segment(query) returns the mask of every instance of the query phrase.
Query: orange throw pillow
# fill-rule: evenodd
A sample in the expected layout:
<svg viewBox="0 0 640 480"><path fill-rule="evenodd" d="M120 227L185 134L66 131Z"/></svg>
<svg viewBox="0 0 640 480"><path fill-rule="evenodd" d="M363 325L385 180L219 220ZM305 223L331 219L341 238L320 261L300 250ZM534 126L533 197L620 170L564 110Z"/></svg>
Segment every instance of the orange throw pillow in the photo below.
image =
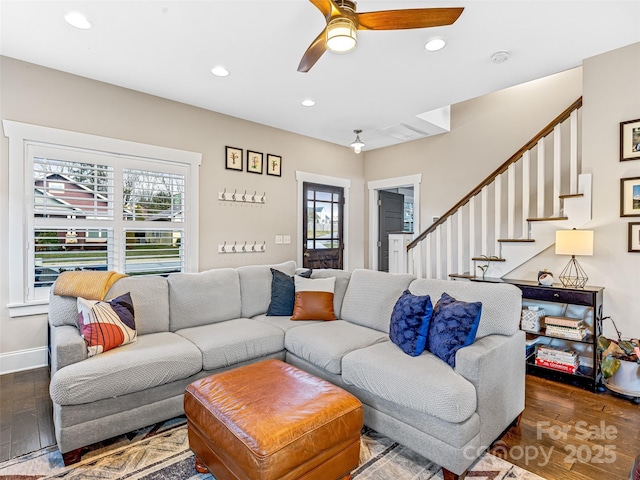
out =
<svg viewBox="0 0 640 480"><path fill-rule="evenodd" d="M290 320L336 320L333 306L335 285L335 277L316 279L310 279L297 276L294 277L295 287L295 300L293 314Z"/></svg>

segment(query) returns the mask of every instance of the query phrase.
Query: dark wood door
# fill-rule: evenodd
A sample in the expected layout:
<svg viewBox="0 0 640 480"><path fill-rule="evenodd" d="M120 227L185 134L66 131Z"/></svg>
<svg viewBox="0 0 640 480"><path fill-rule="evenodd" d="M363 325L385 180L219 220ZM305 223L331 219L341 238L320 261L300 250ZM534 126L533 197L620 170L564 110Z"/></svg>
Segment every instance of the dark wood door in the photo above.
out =
<svg viewBox="0 0 640 480"><path fill-rule="evenodd" d="M401 232L404 228L404 195L385 191L379 191L379 229L378 270L388 272L389 270L389 233L394 232Z"/></svg>
<svg viewBox="0 0 640 480"><path fill-rule="evenodd" d="M343 268L343 218L344 192L342 187L315 184L304 182L303 191L305 205L303 223L303 268Z"/></svg>

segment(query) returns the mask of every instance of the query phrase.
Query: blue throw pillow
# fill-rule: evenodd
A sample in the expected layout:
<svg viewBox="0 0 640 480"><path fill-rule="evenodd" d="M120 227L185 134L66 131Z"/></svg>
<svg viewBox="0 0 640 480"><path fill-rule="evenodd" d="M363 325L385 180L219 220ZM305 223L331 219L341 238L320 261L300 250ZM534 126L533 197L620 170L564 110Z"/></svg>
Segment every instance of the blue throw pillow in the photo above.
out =
<svg viewBox="0 0 640 480"><path fill-rule="evenodd" d="M455 367L455 354L461 348L472 344L475 340L482 310L481 302L470 303L457 300L444 292L435 306L427 340L427 349L452 367Z"/></svg>
<svg viewBox="0 0 640 480"><path fill-rule="evenodd" d="M295 289L293 277L278 270L271 268L272 277L271 294L271 299L266 316L292 316L295 300ZM309 278L312 272L310 269L299 274L301 276Z"/></svg>
<svg viewBox="0 0 640 480"><path fill-rule="evenodd" d="M429 330L429 324L432 316L433 308L429 295L421 296L412 295L409 290L405 290L394 306L391 318L389 335L392 342L398 346L407 354L411 356L418 356L424 351L426 344L427 334Z"/></svg>

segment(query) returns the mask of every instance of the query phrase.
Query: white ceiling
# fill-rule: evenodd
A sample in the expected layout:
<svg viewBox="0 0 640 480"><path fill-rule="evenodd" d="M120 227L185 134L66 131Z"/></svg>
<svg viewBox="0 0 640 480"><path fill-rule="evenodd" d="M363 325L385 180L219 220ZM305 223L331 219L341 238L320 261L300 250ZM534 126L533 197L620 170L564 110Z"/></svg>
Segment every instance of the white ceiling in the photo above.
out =
<svg viewBox="0 0 640 480"><path fill-rule="evenodd" d="M402 123L422 130L426 125L416 115L578 66L585 58L640 41L640 1L519 1L477 1L359 0L358 12L391 9L463 6L465 10L453 26L428 29L358 32L358 49L344 56L325 53L309 73L299 73L296 68L305 50L326 24L322 14L307 0L91 1L64 1L0 0L0 54L38 64L342 145L349 145L354 138L353 129L360 128L365 151L401 142L379 131ZM81 11L94 24L91 30L78 30L65 23L62 16L70 11ZM424 43L436 35L447 39L449 45L438 53L425 52ZM493 64L490 55L503 49L511 53L507 63ZM216 65L224 65L232 73L224 79L213 76L209 70ZM310 108L299 105L303 98L313 98L317 105Z"/></svg>

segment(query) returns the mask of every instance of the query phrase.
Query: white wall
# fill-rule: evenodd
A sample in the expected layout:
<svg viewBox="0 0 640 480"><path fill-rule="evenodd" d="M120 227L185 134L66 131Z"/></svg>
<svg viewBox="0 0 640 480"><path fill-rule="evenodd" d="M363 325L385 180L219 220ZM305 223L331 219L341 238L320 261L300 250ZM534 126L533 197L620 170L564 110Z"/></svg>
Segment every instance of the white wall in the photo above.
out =
<svg viewBox="0 0 640 480"><path fill-rule="evenodd" d="M350 180L348 265L350 269L364 267L364 221L361 213L364 208L363 156L355 155L350 149L254 123L5 57L0 57L0 117L4 119L203 153L200 175L199 269L279 262L297 257L297 193L296 170ZM45 316L9 318L7 289L12 275L6 267L8 256L13 253L7 251L8 219L8 140L2 135L0 154L0 373L18 368L23 360L31 365L46 362L47 329ZM282 177L278 177L226 170L224 165L225 145L282 156ZM268 202L264 205L243 206L217 201L217 193L225 190L266 192ZM267 242L267 253L218 255L217 244L246 241ZM292 235L292 245L275 245L275 234Z"/></svg>
<svg viewBox="0 0 640 480"><path fill-rule="evenodd" d="M640 337L640 253L627 253L627 224L639 218L620 218L619 182L621 178L640 176L640 160L619 162L619 122L640 118L640 42L629 46L587 59L583 63L584 88L583 99L583 128L582 161L584 173L593 173L593 220L582 228L594 230L594 256L577 258L589 277L589 285L604 286L604 315L612 317L625 337ZM510 274L510 278L535 278L535 272L546 267L557 276L568 261L567 257L555 255L552 248ZM609 321L604 323L605 335L614 336L614 331Z"/></svg>

